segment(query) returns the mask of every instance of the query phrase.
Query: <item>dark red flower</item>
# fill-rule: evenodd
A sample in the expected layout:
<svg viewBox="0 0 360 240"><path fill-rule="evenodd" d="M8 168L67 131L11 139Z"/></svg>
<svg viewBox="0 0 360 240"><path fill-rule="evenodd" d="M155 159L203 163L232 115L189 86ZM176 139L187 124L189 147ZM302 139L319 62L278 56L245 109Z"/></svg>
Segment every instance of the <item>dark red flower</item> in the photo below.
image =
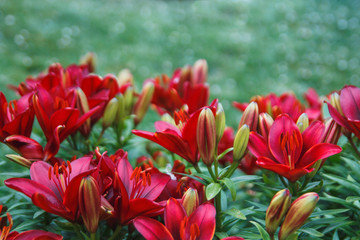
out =
<svg viewBox="0 0 360 240"><path fill-rule="evenodd" d="M339 109L336 108L330 104L328 104L329 111L333 119L340 125L356 135L360 140L360 88L353 86L345 86L340 92L340 96L339 100L340 104Z"/></svg>
<svg viewBox="0 0 360 240"><path fill-rule="evenodd" d="M310 167L317 161L323 159L340 152L341 148L335 144L321 143L321 142L325 128L324 124L319 121L314 122L301 134L295 122L286 114L282 114L277 117L270 129L269 135L267 140L256 132L251 132L248 146L250 150L257 159L257 165L262 168L268 169L281 175L294 182L314 169Z"/></svg>

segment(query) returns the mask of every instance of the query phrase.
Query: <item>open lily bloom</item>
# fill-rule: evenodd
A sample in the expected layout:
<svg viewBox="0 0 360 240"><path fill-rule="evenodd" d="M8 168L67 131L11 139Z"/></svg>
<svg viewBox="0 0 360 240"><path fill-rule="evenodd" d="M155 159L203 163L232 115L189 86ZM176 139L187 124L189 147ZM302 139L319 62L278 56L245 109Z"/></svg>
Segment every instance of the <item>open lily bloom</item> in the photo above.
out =
<svg viewBox="0 0 360 240"><path fill-rule="evenodd" d="M215 219L216 211L214 206L210 203L204 203L198 207L188 216L182 204L173 198L170 198L168 201L164 211L164 219L165 225L153 219L146 217L139 217L134 220L134 225L139 232L148 240L158 239L169 240L185 240L189 239L194 240L198 239L205 240L210 240L213 238L215 231Z"/></svg>
<svg viewBox="0 0 360 240"><path fill-rule="evenodd" d="M300 178L313 170L312 165L317 161L341 152L342 148L334 144L322 143L321 142L325 128L324 124L318 121L313 122L302 134L293 119L286 114L282 114L277 117L270 129L269 135L267 139L255 132L250 132L249 142L248 146L250 150L257 159L257 164L259 167L267 169L287 178L289 181L294 182Z"/></svg>
<svg viewBox="0 0 360 240"><path fill-rule="evenodd" d="M42 161L39 161L32 164L30 170L30 175L31 179L19 178L12 178L5 180L5 185L24 194L33 200L33 204L48 212L62 217L72 222L77 221L79 217L79 188L83 177L88 176L93 171L91 165L90 166L91 157L84 157L73 161L72 163L68 162L67 166L55 164L54 167L47 163Z"/></svg>
<svg viewBox="0 0 360 240"><path fill-rule="evenodd" d="M330 104L328 104L329 111L333 119L340 125L356 135L360 140L360 88L353 86L345 86L340 92L340 106L342 113L341 113L334 107Z"/></svg>

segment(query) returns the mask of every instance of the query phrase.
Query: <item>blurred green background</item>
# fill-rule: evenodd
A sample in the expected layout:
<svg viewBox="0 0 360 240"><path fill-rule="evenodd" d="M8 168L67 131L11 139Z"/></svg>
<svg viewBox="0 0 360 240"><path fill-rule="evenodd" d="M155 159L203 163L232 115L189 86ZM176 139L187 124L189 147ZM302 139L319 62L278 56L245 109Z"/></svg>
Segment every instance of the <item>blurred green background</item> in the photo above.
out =
<svg viewBox="0 0 360 240"><path fill-rule="evenodd" d="M285 91L294 91L299 97L309 87L315 87L320 94L326 94L333 90L339 89L345 84L360 84L360 1L323 1L261 0L221 1L125 1L65 0L61 1L49 0L0 0L0 87L10 99L16 96L4 88L8 84L17 84L31 74L35 75L54 62L59 62L65 66L77 62L82 55L89 51L95 52L97 56L97 72L101 75L108 73L117 74L120 69L129 68L133 73L139 87L145 78L151 78L163 73L171 75L175 68L194 63L199 58L207 59L209 66L209 80L212 98L218 97L226 110L230 110L232 101L248 101L251 96L273 92L280 94ZM231 116L229 121L233 123L239 121Z"/></svg>

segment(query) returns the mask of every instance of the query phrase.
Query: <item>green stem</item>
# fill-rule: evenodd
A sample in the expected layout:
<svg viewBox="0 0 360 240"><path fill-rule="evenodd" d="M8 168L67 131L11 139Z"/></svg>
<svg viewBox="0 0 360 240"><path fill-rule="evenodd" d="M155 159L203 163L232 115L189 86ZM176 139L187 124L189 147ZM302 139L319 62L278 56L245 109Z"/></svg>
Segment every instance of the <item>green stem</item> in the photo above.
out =
<svg viewBox="0 0 360 240"><path fill-rule="evenodd" d="M230 167L225 173L220 176L220 179L226 178L226 177L230 178L233 174L239 165L240 161L233 161L233 162Z"/></svg>
<svg viewBox="0 0 360 240"><path fill-rule="evenodd" d="M300 192L305 189L305 188L309 182L310 178L306 178L304 182L298 191Z"/></svg>
<svg viewBox="0 0 360 240"><path fill-rule="evenodd" d="M96 240L96 233L91 233L90 238L92 240Z"/></svg>
<svg viewBox="0 0 360 240"><path fill-rule="evenodd" d="M195 164L193 165L195 169L198 173L202 173L202 172L197 164Z"/></svg>
<svg viewBox="0 0 360 240"><path fill-rule="evenodd" d="M213 179L215 183L216 181L217 183L217 178L214 173L211 167L212 166L208 166L207 165L208 171Z"/></svg>
<svg viewBox="0 0 360 240"><path fill-rule="evenodd" d="M108 240L115 240L117 236L118 236L121 231L121 227L122 229L121 225L118 225L113 234Z"/></svg>
<svg viewBox="0 0 360 240"><path fill-rule="evenodd" d="M353 141L352 137L350 136L349 135L348 140L350 144L353 148L356 154L360 157L360 153L355 144Z"/></svg>
<svg viewBox="0 0 360 240"><path fill-rule="evenodd" d="M78 238L79 239L83 239L83 237L80 231L80 226L78 224L74 223L73 226L73 227Z"/></svg>
<svg viewBox="0 0 360 240"><path fill-rule="evenodd" d="M222 228L221 210L221 191L216 195L215 199L216 215L216 228L218 232L221 232Z"/></svg>
<svg viewBox="0 0 360 240"><path fill-rule="evenodd" d="M279 174L279 177L281 181L284 186L284 187L288 188L288 185L282 175L281 177Z"/></svg>

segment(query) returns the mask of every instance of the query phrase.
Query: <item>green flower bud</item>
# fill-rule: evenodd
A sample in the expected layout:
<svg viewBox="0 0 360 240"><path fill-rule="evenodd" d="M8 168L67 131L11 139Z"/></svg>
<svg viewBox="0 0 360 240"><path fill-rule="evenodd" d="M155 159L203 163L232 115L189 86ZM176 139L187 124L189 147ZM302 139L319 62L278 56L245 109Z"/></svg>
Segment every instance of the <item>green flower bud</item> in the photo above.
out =
<svg viewBox="0 0 360 240"><path fill-rule="evenodd" d="M233 159L234 161L238 161L242 158L245 153L248 143L250 130L248 126L245 124L240 128L236 134L234 141L233 148L234 148L233 153Z"/></svg>

